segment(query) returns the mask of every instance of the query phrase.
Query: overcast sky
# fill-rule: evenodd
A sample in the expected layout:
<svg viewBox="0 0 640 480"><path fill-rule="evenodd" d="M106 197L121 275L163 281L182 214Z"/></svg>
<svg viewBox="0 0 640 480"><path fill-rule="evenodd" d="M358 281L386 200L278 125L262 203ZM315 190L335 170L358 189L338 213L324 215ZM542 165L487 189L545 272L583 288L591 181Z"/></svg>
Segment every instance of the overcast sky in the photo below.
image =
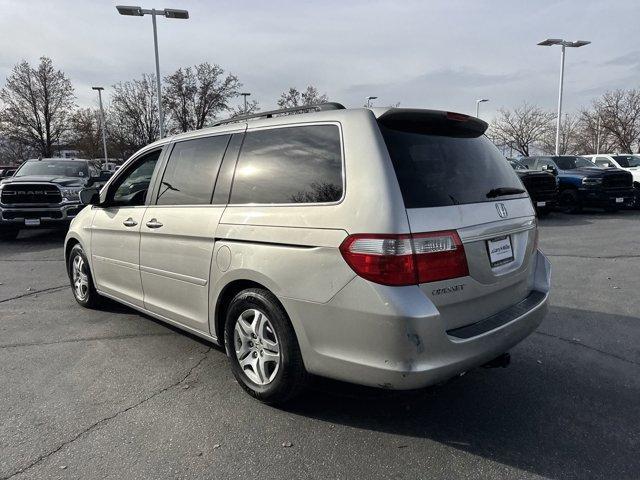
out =
<svg viewBox="0 0 640 480"><path fill-rule="evenodd" d="M438 108L473 114L477 97L490 98L490 103L482 105L481 117L490 118L498 107L512 107L525 100L555 110L560 56L560 47L540 47L535 44L548 37L591 40L593 45L567 51L565 85L565 110L575 110L608 89L640 87L640 0L421 0L312 0L143 0L142 7L189 9L190 20L158 19L161 72L164 76L177 68L205 61L217 64L237 75L263 109L273 107L279 94L289 86L315 85L332 100L351 106L362 106L366 95L378 95L377 106L399 103L403 106ZM106 0L0 0L0 84L21 58L36 63L40 55L47 55L70 77L75 87L79 106L96 104L91 85L109 85L154 71L151 17L124 17L117 14L116 3L135 4L137 0L110 1Z"/></svg>

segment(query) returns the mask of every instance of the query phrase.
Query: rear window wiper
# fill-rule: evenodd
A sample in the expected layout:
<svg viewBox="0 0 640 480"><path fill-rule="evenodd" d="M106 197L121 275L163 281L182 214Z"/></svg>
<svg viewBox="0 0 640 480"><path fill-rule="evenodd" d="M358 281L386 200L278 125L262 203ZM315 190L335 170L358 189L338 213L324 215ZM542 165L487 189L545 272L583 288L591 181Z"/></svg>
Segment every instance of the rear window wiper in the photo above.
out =
<svg viewBox="0 0 640 480"><path fill-rule="evenodd" d="M519 188L509 187L501 187L495 188L490 190L486 195L487 198L493 198L501 196L512 195L520 194L525 193L525 190Z"/></svg>

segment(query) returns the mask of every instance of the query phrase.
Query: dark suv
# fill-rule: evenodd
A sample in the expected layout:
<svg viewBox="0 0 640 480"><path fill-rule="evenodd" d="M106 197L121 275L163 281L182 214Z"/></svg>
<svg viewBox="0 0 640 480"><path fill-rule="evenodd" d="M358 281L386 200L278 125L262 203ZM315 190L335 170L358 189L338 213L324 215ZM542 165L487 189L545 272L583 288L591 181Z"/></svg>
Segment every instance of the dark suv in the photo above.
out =
<svg viewBox="0 0 640 480"><path fill-rule="evenodd" d="M38 227L67 226L69 222L83 207L79 200L79 191L88 186L100 186L111 176L110 172L101 171L97 163L89 160L56 158L26 160L11 177L4 178L0 183L0 239L10 239L16 237L20 229Z"/></svg>
<svg viewBox="0 0 640 480"><path fill-rule="evenodd" d="M509 163L515 171L524 185L539 216L545 216L551 209L557 205L559 188L558 190L559 181L556 176L550 171L538 171L529 169L525 164L518 160L512 159L508 159Z"/></svg>
<svg viewBox="0 0 640 480"><path fill-rule="evenodd" d="M599 167L583 157L563 155L564 156L548 156L528 157L520 160L530 169L551 171L557 174L559 180L560 192L559 203L561 208L568 213L574 213L579 211L584 207L590 207L603 208L608 211L615 211L622 207L632 206L634 202L634 195L632 175L628 172L618 169L611 168L605 169Z"/></svg>

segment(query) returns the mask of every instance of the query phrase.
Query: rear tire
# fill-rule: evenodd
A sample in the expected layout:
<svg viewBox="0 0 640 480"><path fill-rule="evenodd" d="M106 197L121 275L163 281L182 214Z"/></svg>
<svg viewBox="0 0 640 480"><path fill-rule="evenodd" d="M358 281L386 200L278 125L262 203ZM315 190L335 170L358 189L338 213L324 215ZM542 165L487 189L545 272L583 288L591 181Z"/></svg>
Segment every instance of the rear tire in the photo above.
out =
<svg viewBox="0 0 640 480"><path fill-rule="evenodd" d="M240 292L231 301L227 309L225 328L225 348L229 359L232 372L237 381L249 395L267 404L282 404L295 398L305 387L308 377L294 330L286 313L274 295L269 291L258 288L252 288Z"/></svg>
<svg viewBox="0 0 640 480"><path fill-rule="evenodd" d="M95 308L100 306L102 299L95 288L88 261L80 244L76 244L71 250L68 260L67 269L74 297L77 302L82 306L86 308Z"/></svg>
<svg viewBox="0 0 640 480"><path fill-rule="evenodd" d="M17 228L9 226L4 226L0 227L0 241L7 241L14 240L16 239L18 235L20 230Z"/></svg>
<svg viewBox="0 0 640 480"><path fill-rule="evenodd" d="M537 214L540 218L548 216L550 213L550 209L547 207L541 207L537 209Z"/></svg>
<svg viewBox="0 0 640 480"><path fill-rule="evenodd" d="M576 190L568 189L561 192L559 200L560 208L563 212L568 214L579 213L582 209L582 207L578 193Z"/></svg>

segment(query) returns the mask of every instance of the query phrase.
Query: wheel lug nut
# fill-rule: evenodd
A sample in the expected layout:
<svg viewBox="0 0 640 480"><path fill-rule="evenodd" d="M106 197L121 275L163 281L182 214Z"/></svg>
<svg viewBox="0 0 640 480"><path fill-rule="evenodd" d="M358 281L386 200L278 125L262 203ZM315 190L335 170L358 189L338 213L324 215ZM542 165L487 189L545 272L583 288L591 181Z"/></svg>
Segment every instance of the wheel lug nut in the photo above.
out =
<svg viewBox="0 0 640 480"><path fill-rule="evenodd" d="M249 347L253 347L254 346L253 342L250 341L249 343Z"/></svg>
<svg viewBox="0 0 640 480"><path fill-rule="evenodd" d="M256 358L258 354L256 353L258 352L253 352L253 357Z"/></svg>

